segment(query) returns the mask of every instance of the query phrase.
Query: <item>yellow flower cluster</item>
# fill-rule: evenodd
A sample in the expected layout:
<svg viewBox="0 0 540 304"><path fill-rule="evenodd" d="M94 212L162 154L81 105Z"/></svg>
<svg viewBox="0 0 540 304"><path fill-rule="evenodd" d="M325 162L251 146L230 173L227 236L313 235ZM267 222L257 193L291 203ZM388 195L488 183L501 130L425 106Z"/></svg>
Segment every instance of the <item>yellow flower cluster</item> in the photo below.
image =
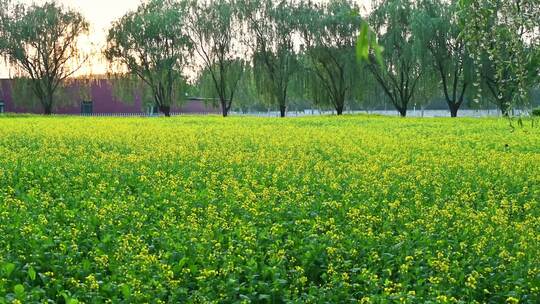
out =
<svg viewBox="0 0 540 304"><path fill-rule="evenodd" d="M504 119L402 119L357 116L280 119L199 117L155 118L31 117L0 118L0 302L133 303L153 302L160 303L276 303L293 302L326 303L539 303L540 291L540 128L527 126L512 130Z"/></svg>

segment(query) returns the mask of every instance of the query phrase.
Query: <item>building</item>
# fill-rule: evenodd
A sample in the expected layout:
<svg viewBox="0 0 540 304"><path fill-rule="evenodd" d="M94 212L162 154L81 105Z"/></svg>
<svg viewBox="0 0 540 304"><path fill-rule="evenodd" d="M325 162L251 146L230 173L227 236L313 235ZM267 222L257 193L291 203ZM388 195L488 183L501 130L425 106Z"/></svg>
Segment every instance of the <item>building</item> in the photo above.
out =
<svg viewBox="0 0 540 304"><path fill-rule="evenodd" d="M84 100L80 97L72 97L73 101L66 105L57 106L52 112L56 114L81 115L105 115L109 114L140 115L155 114L158 112L156 107L143 103L140 97L135 97L135 99L130 101L120 100L113 95L113 91L109 80L95 80L90 86L89 93L89 97ZM23 106L14 100L12 89L12 80L8 79L0 79L0 113L8 112L15 113L32 113L39 114L43 113L42 105ZM173 106L171 110L172 114L217 114L222 113L220 109L204 102L205 100L201 98L189 98L180 106ZM68 87L67 91L72 91L77 89L77 83L75 82Z"/></svg>

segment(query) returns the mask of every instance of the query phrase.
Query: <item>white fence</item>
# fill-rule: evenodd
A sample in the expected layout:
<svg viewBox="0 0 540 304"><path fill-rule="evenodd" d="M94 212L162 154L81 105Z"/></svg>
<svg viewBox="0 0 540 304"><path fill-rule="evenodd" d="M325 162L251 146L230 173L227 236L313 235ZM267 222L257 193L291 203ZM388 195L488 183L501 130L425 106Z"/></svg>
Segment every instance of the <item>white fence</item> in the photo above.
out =
<svg viewBox="0 0 540 304"><path fill-rule="evenodd" d="M473 110L466 109L458 111L458 117L501 117L501 113L498 109L478 110ZM159 114L139 113L89 113L87 114L75 114L76 115L92 117L160 117L164 115L160 113ZM412 109L407 111L407 117L450 117L450 112L447 110L422 110ZM293 111L288 111L286 114L287 117L303 117L310 116L335 115L336 111L323 111L313 109L315 110ZM280 111L255 112L237 112L231 111L229 115L234 116L270 117L280 117ZM344 114L372 114L390 116L399 116L398 112L394 110L377 110L367 111L349 110L344 112ZM220 113L210 112L195 112L191 113L175 112L170 112L171 116L196 116L217 115L221 115ZM527 113L516 110L513 115L527 114ZM68 116L73 114L54 114L57 116Z"/></svg>
<svg viewBox="0 0 540 304"><path fill-rule="evenodd" d="M79 114L80 116L99 117L156 117L165 116L161 113L157 114L157 113L152 114L146 113L86 113L84 114ZM170 115L172 116L176 116L199 115L210 115L215 114L217 113L205 112L184 113L180 112L171 112Z"/></svg>
<svg viewBox="0 0 540 304"><path fill-rule="evenodd" d="M412 109L407 111L407 117L450 117L450 111L446 110L420 110ZM501 116L501 111L494 109L489 110L462 110L458 111L458 117L497 117ZM336 111L307 110L302 111L289 111L285 114L289 117L318 116L316 115L335 115ZM373 114L389 116L399 116L398 112L394 110L384 110L360 111L356 110L354 111L348 110L350 111L344 111L344 114ZM274 117L279 117L280 113L279 111L269 111L267 112L250 112L246 113L236 112L231 112L231 115L240 116Z"/></svg>

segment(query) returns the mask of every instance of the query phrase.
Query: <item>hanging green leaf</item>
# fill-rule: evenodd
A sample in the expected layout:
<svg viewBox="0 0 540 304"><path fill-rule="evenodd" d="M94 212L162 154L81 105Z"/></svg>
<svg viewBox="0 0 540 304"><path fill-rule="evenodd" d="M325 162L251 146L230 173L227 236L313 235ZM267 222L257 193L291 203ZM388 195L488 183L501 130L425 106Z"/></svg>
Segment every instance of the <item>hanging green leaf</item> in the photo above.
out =
<svg viewBox="0 0 540 304"><path fill-rule="evenodd" d="M369 31L369 27L367 23L366 22L362 22L360 33L357 41L356 48L357 57L361 60L367 60L369 55L369 41L368 37Z"/></svg>
<svg viewBox="0 0 540 304"><path fill-rule="evenodd" d="M375 43L373 46L373 48L375 55L375 59L376 59L378 64L382 67L384 67L383 55L384 47L379 45L380 44Z"/></svg>

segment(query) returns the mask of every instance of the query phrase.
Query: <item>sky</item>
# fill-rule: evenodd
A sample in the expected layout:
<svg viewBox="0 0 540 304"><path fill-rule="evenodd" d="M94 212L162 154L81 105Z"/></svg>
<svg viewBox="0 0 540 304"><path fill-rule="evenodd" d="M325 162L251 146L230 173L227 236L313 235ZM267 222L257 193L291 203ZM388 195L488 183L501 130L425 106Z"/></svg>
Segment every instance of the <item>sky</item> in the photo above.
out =
<svg viewBox="0 0 540 304"><path fill-rule="evenodd" d="M106 34L112 22L118 19L128 12L135 9L141 2L141 0L56 0L67 7L72 8L80 12L89 21L91 26L89 35L81 40L81 47L85 50L99 55L106 42ZM86 66L82 67L78 74L84 75L95 74L104 74L107 70L107 63L99 56L93 56L94 59ZM10 74L4 63L0 62L0 78L8 78ZM46 2L46 0L18 0L18 2L30 4L34 3L39 4ZM359 3L364 5L370 2L370 0L358 0Z"/></svg>

